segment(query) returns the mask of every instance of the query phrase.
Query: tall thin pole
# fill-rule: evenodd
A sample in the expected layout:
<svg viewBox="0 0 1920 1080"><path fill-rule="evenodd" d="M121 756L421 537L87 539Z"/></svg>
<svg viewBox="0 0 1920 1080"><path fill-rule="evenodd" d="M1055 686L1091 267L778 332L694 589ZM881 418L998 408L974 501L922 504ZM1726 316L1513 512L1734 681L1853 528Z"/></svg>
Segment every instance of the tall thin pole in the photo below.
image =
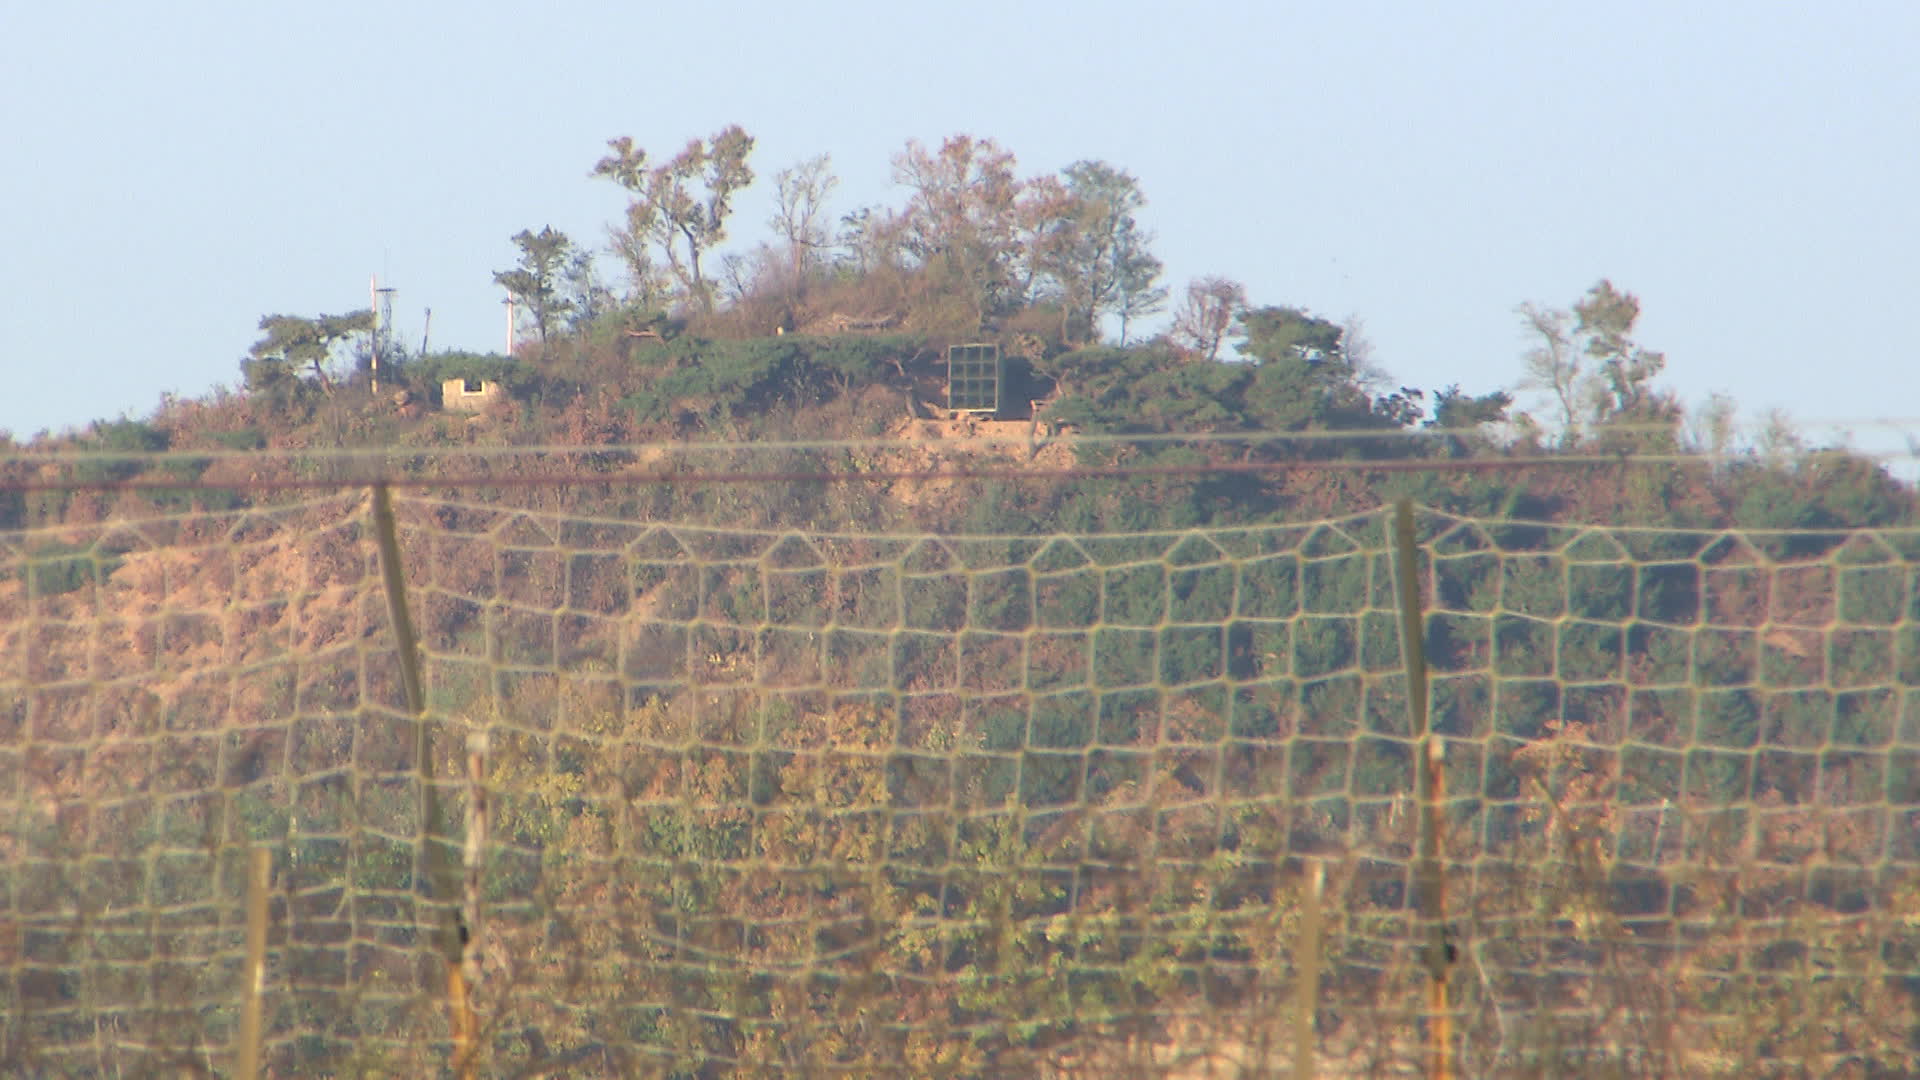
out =
<svg viewBox="0 0 1920 1080"><path fill-rule="evenodd" d="M271 849L263 844L249 849L246 894L246 954L240 1030L235 1076L241 1080L257 1080L261 1073L263 1050L263 995L266 978L266 948L268 924L268 894L271 872Z"/></svg>
<svg viewBox="0 0 1920 1080"><path fill-rule="evenodd" d="M375 289L376 300L374 321L375 329L374 335L375 375L374 389L377 391L378 354L382 333L391 333L392 311L392 299L397 290L390 286Z"/></svg>
<svg viewBox="0 0 1920 1080"><path fill-rule="evenodd" d="M379 359L380 323L379 290L377 273L370 276L370 311L373 326L371 352L371 391L377 395L379 388Z"/></svg>
<svg viewBox="0 0 1920 1080"><path fill-rule="evenodd" d="M1325 878L1324 865L1318 860L1310 860L1302 901L1300 926L1297 938L1298 970L1295 994L1293 1043L1294 1065L1292 1080L1313 1080L1315 1062L1318 998L1321 969L1322 906Z"/></svg>
<svg viewBox="0 0 1920 1080"><path fill-rule="evenodd" d="M506 307L506 320L505 353L510 359L513 354L515 323L515 313L513 297L509 296L502 301Z"/></svg>
<svg viewBox="0 0 1920 1080"><path fill-rule="evenodd" d="M1415 910L1427 933L1427 943L1422 952L1428 976L1429 1076L1434 1080L1449 1080L1453 1077L1448 976L1455 954L1445 921L1445 884L1439 849L1439 817L1444 799L1443 747L1430 730L1427 662L1424 651L1424 626L1411 500L1397 500L1394 516L1395 563L1401 621L1401 638L1410 718L1416 756L1414 765L1419 834L1414 874Z"/></svg>
<svg viewBox="0 0 1920 1080"><path fill-rule="evenodd" d="M464 895L431 834L440 817L437 789L433 782L433 768L418 639L407 602L402 558L388 484L377 481L372 488L372 524L396 647L401 686L409 714L414 719L415 757L419 791L417 809L424 845L423 868L435 906L443 909L438 943L446 966L450 1023L454 1053L454 1071L458 1080L474 1080L477 1022L468 992L465 963L471 935L460 898Z"/></svg>

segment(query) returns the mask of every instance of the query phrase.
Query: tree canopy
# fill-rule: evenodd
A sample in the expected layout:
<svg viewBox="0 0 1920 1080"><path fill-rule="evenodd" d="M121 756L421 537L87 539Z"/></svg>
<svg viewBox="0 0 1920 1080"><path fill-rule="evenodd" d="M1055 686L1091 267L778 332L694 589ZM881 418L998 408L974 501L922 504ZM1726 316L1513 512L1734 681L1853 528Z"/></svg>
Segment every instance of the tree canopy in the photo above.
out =
<svg viewBox="0 0 1920 1080"><path fill-rule="evenodd" d="M608 141L611 153L596 164L593 174L613 180L630 193L624 237L619 243L637 277L647 277L645 253L650 245L658 248L689 300L704 310L713 310L712 286L704 272L702 259L727 238L726 227L735 194L751 184L755 176L748 162L755 140L738 125L729 125L705 140L694 138L668 162L648 169L646 152L625 135Z"/></svg>
<svg viewBox="0 0 1920 1080"><path fill-rule="evenodd" d="M930 144L911 139L886 163L898 188L894 202L837 208L835 162L817 154L774 172L765 234L730 244L734 208L755 181L753 136L730 124L657 159L627 136L612 138L591 172L624 190L628 206L599 251L548 225L510 236L513 264L490 275L531 325L541 347L495 357L445 351L407 360L381 379L414 405L435 400L434 374L498 381L520 408L518 440L608 443L700 435L719 438L876 436L947 409L944 361L948 345L996 343L1003 358L1000 419L1029 422L1033 436L1079 432L1167 436L1138 446L1074 451L1101 460L1297 462L1652 454L1681 463L1642 471L1615 498L1643 520L1813 522L1898 518L1912 502L1876 465L1765 433L1743 444L1725 399L1690 414L1660 383L1669 357L1641 339L1642 298L1606 277L1564 306L1529 300L1516 309L1530 343L1516 359L1516 385L1467 388L1452 380L1391 378L1374 359L1354 316L1337 319L1281 297L1258 297L1225 273L1165 283L1144 181L1117 163L1090 158L1032 172L994 138L959 133ZM332 315L267 315L243 363L247 411L207 439L234 447L426 438L368 413L359 388L372 382L344 365L373 324L369 311ZM1297 487L1281 473L1214 484L1095 484L1078 493L1020 497L1021 514L1066 513L1080 520L1196 520L1284 512ZM1328 481L1314 496L1318 510L1400 489L1439 505L1516 508L1515 493L1546 481L1400 472L1382 485ZM970 503L965 514L982 529L1016 520L987 502ZM609 257L628 270L612 287L597 267ZM1591 484L1536 511L1598 497ZM274 432L323 419L323 433ZM1163 310L1169 318L1142 334L1141 319ZM1690 449L1712 467L1688 473ZM1184 446L1181 433L1211 437Z"/></svg>
<svg viewBox="0 0 1920 1080"><path fill-rule="evenodd" d="M295 389L304 367L321 386L330 386L327 364L334 358L336 346L355 337L372 331L374 324L371 308L338 315L298 316L278 314L264 316L257 327L265 333L252 347L241 366L248 389L278 396Z"/></svg>
<svg viewBox="0 0 1920 1080"><path fill-rule="evenodd" d="M562 277L573 263L571 242L566 235L547 226L537 234L525 229L511 238L520 252L519 265L512 269L495 273L494 279L521 307L532 314L542 348L548 344L551 325L575 308L575 302L562 294Z"/></svg>

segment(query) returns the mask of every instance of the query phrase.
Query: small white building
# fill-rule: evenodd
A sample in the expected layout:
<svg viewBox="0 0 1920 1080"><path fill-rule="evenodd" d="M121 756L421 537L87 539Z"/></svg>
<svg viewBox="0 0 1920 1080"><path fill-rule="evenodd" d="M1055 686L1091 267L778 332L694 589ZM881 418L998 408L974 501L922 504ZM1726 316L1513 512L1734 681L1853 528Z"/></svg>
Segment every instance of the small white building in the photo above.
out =
<svg viewBox="0 0 1920 1080"><path fill-rule="evenodd" d="M442 402L445 410L474 413L484 412L495 402L504 399L505 393L500 384L491 380L472 378L450 378L442 382Z"/></svg>

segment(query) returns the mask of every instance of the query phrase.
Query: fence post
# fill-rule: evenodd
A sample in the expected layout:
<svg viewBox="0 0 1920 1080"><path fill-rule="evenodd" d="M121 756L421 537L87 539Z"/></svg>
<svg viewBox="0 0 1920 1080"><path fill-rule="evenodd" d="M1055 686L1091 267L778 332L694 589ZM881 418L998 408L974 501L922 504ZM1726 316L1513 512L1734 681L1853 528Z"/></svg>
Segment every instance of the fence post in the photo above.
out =
<svg viewBox="0 0 1920 1080"><path fill-rule="evenodd" d="M1416 759L1414 765L1418 822L1418 847L1414 870L1414 898L1417 916L1427 932L1422 958L1428 977L1429 1076L1436 1080L1449 1080L1453 1077L1448 977L1455 954L1445 922L1445 880L1440 860L1439 822L1444 796L1443 747L1430 731L1427 664L1424 649L1424 629L1412 502L1404 498L1395 502L1394 533L1402 650L1407 682L1407 695Z"/></svg>
<svg viewBox="0 0 1920 1080"><path fill-rule="evenodd" d="M235 1075L238 1080L256 1080L260 1076L263 1056L263 1003L268 915L268 893L271 869L271 848L259 844L248 851L246 883L246 954L239 1041Z"/></svg>
<svg viewBox="0 0 1920 1080"><path fill-rule="evenodd" d="M474 1069L476 1021L468 994L464 953L472 935L462 913L461 891L430 831L439 817L417 636L407 605L401 555L388 485L377 481L372 488L372 519L408 712L415 720L415 757L420 789L418 809L424 853L424 873L431 901L444 908L437 941L446 965L449 1015L455 1074L463 1080L472 1080Z"/></svg>
<svg viewBox="0 0 1920 1080"><path fill-rule="evenodd" d="M1324 865L1317 859L1310 862L1302 896L1303 906L1298 948L1299 956L1295 1002L1293 1043L1294 1057L1293 1080L1312 1080L1315 1064L1317 1002L1321 969L1322 905L1324 893Z"/></svg>

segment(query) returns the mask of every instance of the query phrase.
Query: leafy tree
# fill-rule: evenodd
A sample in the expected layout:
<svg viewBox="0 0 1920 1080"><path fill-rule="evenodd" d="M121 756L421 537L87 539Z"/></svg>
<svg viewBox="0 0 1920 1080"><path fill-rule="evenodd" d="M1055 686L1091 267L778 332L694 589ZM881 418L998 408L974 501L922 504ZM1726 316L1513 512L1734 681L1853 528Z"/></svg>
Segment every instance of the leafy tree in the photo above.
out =
<svg viewBox="0 0 1920 1080"><path fill-rule="evenodd" d="M964 294L976 317L983 320L1009 296L1014 277L1013 264L1018 252L1018 202L1025 185L1014 176L1015 157L992 140L958 134L945 140L937 152L929 152L915 139L893 160L894 180L912 190L903 218L905 249L935 276Z"/></svg>
<svg viewBox="0 0 1920 1080"><path fill-rule="evenodd" d="M664 349L671 357L670 367L622 402L642 421L653 421L683 413L718 420L766 412L777 400L801 407L879 380L881 371L899 366L900 358L920 351L924 340L910 336L833 338L787 335L739 340L708 341L694 338L675 339Z"/></svg>
<svg viewBox="0 0 1920 1080"><path fill-rule="evenodd" d="M1246 300L1245 288L1239 283L1220 276L1207 276L1189 283L1184 301L1176 313L1170 334L1173 341L1190 356L1208 361L1217 360L1219 347L1234 327Z"/></svg>
<svg viewBox="0 0 1920 1080"><path fill-rule="evenodd" d="M1130 326L1135 320L1159 313L1164 310L1169 293L1166 287L1157 282L1163 268L1158 259L1141 251L1122 250L1120 257L1120 271L1112 310L1119 320L1119 343L1127 345Z"/></svg>
<svg viewBox="0 0 1920 1080"><path fill-rule="evenodd" d="M1409 427L1417 423L1425 413L1425 392L1416 388L1403 386L1392 392L1375 398L1372 408L1374 415L1397 427Z"/></svg>
<svg viewBox="0 0 1920 1080"><path fill-rule="evenodd" d="M613 312L617 306L617 299L603 278L594 251L575 247L569 256L561 274L562 297L570 305L565 322L569 332L582 331Z"/></svg>
<svg viewBox="0 0 1920 1080"><path fill-rule="evenodd" d="M608 141L612 153L598 161L592 175L607 177L631 192L625 237L615 243L632 270L643 271L651 262L641 259L650 243L665 255L670 270L692 302L707 312L713 309L712 291L701 264L704 255L726 239L725 225L734 195L751 184L755 176L748 163L755 140L739 126L731 124L706 140L694 139L670 162L648 169L646 152L625 135Z"/></svg>
<svg viewBox="0 0 1920 1080"><path fill-rule="evenodd" d="M1247 335L1238 346L1247 363L1177 362L1183 351L1189 358L1198 350L1168 344L1128 348L1090 348L1040 360L1035 370L1055 381L1059 395L1049 413L1054 419L1100 431L1207 432L1245 430L1296 431L1334 428L1382 430L1415 423L1423 411L1424 392L1407 388L1375 400L1368 393L1347 353L1344 327L1290 307L1265 307L1241 312L1238 321Z"/></svg>
<svg viewBox="0 0 1920 1080"><path fill-rule="evenodd" d="M1730 493L1736 523L1744 527L1775 529L1839 529L1888 526L1913 519L1913 496L1884 469L1866 459L1835 450L1807 454L1795 460L1745 462L1732 467ZM1782 554L1821 553L1834 542L1830 537L1779 538L1769 541Z"/></svg>
<svg viewBox="0 0 1920 1080"><path fill-rule="evenodd" d="M575 269L575 255L571 242L565 234L547 226L538 234L523 230L511 238L520 252L519 265L514 269L495 273L494 282L506 290L521 309L531 313L543 348L548 344L550 326L576 308L576 301L562 292L564 279Z"/></svg>
<svg viewBox="0 0 1920 1080"><path fill-rule="evenodd" d="M1156 431L1207 432L1243 429L1248 426L1244 416L1245 393L1254 368L1239 364L1179 364L1176 355L1164 346L1127 348L1097 347L1083 349L1045 360L1039 370L1055 379L1061 393L1049 413L1056 419L1100 432L1133 432Z"/></svg>
<svg viewBox="0 0 1920 1080"><path fill-rule="evenodd" d="M1647 384L1665 368L1665 354L1642 348L1631 336L1641 310L1638 298L1615 288L1609 280L1601 280L1575 305L1576 331L1585 338L1585 351L1599 362L1599 372L1605 388L1604 413L1595 420L1632 416L1641 417L1663 410Z"/></svg>
<svg viewBox="0 0 1920 1080"><path fill-rule="evenodd" d="M1016 305L1028 306L1057 301L1062 319L1068 318L1072 309L1068 301L1070 273L1063 273L1063 264L1071 261L1073 248L1079 243L1080 205L1059 176L1042 175L1025 181L1014 207L1013 255L1011 260L1008 299ZM1062 338L1071 337L1063 324Z"/></svg>
<svg viewBox="0 0 1920 1080"><path fill-rule="evenodd" d="M1456 384L1434 392L1432 399L1432 417L1425 422L1425 427L1449 432L1442 443L1442 450L1449 456L1464 456L1492 448L1491 438L1481 430L1486 425L1506 422L1513 398L1507 391L1495 391L1480 395L1469 395Z"/></svg>
<svg viewBox="0 0 1920 1080"><path fill-rule="evenodd" d="M1652 392L1648 383L1665 368L1664 354L1642 348L1631 337L1640 312L1639 300L1602 279L1570 311L1545 307L1528 301L1517 309L1528 335L1537 341L1525 354L1526 376L1522 386L1551 393L1561 415L1563 445L1578 443L1585 428L1617 420L1678 419L1675 403Z"/></svg>
<svg viewBox="0 0 1920 1080"><path fill-rule="evenodd" d="M325 366L332 356L336 345L373 329L373 314L369 308L340 315L321 315L310 318L278 314L263 316L258 327L265 335L253 345L241 365L246 387L253 392L283 397L297 391L301 368L310 369L316 381L330 391L331 385Z"/></svg>
<svg viewBox="0 0 1920 1080"><path fill-rule="evenodd" d="M1476 396L1466 394L1455 384L1435 393L1433 416L1426 426L1445 429L1462 428L1475 428L1482 424L1503 422L1512 403L1512 396L1503 390Z"/></svg>
<svg viewBox="0 0 1920 1080"><path fill-rule="evenodd" d="M1401 427L1415 422L1422 411L1423 392L1407 388L1373 401L1361 381L1361 374L1347 350L1346 328L1293 307L1271 306L1242 311L1239 322L1246 336L1237 347L1256 367L1246 394L1247 417L1256 426L1270 430L1373 429Z"/></svg>
<svg viewBox="0 0 1920 1080"><path fill-rule="evenodd" d="M1263 363L1289 363L1321 368L1347 377L1355 373L1345 353L1343 327L1292 307L1268 306L1242 311L1239 321L1246 336L1240 346L1243 355Z"/></svg>
<svg viewBox="0 0 1920 1080"><path fill-rule="evenodd" d="M1063 338L1069 339L1076 328L1093 334L1103 313L1117 313L1122 319L1122 344L1129 320L1152 312L1165 302L1166 290L1157 284L1163 265L1148 250L1152 234L1140 228L1134 214L1146 204L1136 179L1125 171L1101 161L1080 161L1064 169L1065 184L1058 189L1057 219L1052 222L1038 262L1059 283L1062 293Z"/></svg>

